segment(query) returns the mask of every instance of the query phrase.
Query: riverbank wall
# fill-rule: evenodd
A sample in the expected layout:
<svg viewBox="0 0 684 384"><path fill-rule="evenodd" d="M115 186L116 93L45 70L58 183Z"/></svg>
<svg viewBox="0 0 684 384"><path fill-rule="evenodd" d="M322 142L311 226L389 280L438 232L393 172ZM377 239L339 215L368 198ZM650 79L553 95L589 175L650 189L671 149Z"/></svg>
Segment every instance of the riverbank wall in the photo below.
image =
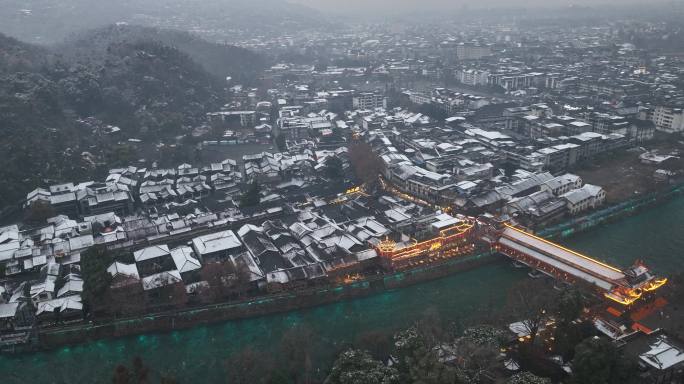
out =
<svg viewBox="0 0 684 384"><path fill-rule="evenodd" d="M657 205L665 203L678 196L681 196L684 192L684 184L679 184L650 194L612 205L588 215L573 219L551 227L543 229L537 232L536 235L544 238L556 240L566 238L591 229L601 225L613 222L631 216L635 215L644 210Z"/></svg>
<svg viewBox="0 0 684 384"><path fill-rule="evenodd" d="M39 330L38 342L34 349L45 350L103 339L151 333L164 332L190 328L195 326L273 314L314 307L341 301L355 299L440 278L487 264L505 260L502 256L488 251L476 254L460 257L399 272L384 274L337 286L325 287L258 297L246 301L226 303L146 315L141 317L113 320L100 323L90 323Z"/></svg>

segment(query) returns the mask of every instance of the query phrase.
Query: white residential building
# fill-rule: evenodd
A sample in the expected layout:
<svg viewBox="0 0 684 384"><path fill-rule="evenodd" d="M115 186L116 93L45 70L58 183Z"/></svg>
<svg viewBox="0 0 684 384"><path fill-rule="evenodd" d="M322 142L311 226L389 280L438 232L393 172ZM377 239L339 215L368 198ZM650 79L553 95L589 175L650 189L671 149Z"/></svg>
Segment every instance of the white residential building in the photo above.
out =
<svg viewBox="0 0 684 384"><path fill-rule="evenodd" d="M601 187L589 184L587 184L580 188L576 189L566 193L561 196L566 202L568 210L572 215L578 214L588 209L596 208L605 202L606 194L604 190Z"/></svg>
<svg viewBox="0 0 684 384"><path fill-rule="evenodd" d="M562 195L572 190L580 188L582 185L582 180L579 176L567 173L563 175L556 177L546 182L541 186L542 190L546 190L553 193L553 195L558 196Z"/></svg>
<svg viewBox="0 0 684 384"><path fill-rule="evenodd" d="M657 130L669 133L681 132L684 131L684 113L682 108L673 108L662 106L657 106L652 115L652 120L656 126Z"/></svg>
<svg viewBox="0 0 684 384"><path fill-rule="evenodd" d="M378 108L387 109L387 99L384 95L376 93L370 92L365 92L357 95L353 97L352 101L352 105L354 109L372 110Z"/></svg>
<svg viewBox="0 0 684 384"><path fill-rule="evenodd" d="M490 72L484 70L472 69L465 70L456 70L456 79L462 83L467 85L474 86L485 86L488 84Z"/></svg>

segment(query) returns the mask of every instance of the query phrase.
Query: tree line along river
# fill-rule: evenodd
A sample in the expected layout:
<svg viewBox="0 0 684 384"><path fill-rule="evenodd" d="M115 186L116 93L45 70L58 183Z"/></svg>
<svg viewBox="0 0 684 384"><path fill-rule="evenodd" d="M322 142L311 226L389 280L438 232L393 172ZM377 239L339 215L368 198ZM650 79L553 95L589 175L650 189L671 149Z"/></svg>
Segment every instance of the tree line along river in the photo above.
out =
<svg viewBox="0 0 684 384"><path fill-rule="evenodd" d="M390 331L404 328L423 317L426 311L436 312L443 320L458 321L486 307L496 308L504 303L507 289L526 277L526 270L511 268L508 263L497 263L429 282L368 297L288 313L229 322L163 334L152 334L101 341L44 352L11 356L0 356L0 373L3 383L110 383L114 368L121 363L129 363L134 356L141 356L145 364L176 378L180 383L201 382L225 382L225 363L230 354L247 346L276 354L278 344L285 332L295 326L305 327L313 332L313 356L320 361L331 361L340 347L357 339L359 335L374 331ZM678 198L638 214L562 241L571 248L622 267L628 267L635 259L641 259L658 272L667 276L684 270L684 197Z"/></svg>

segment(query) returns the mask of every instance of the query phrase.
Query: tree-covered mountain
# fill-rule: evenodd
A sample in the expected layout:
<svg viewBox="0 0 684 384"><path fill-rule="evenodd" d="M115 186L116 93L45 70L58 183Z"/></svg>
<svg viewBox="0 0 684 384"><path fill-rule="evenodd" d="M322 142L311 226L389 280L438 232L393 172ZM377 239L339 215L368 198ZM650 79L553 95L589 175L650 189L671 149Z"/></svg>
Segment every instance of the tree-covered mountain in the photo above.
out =
<svg viewBox="0 0 684 384"><path fill-rule="evenodd" d="M142 28L123 29L117 26L91 32L92 39L82 35L56 47L37 47L0 35L0 154L0 208L17 203L30 190L46 181L77 180L92 176L107 165L136 160L124 147L128 138L139 138L151 149L158 142L171 141L203 123L207 112L214 110L227 102L225 78L219 76L221 68L234 77L247 80L256 75L265 62L264 58L243 49L203 42L187 34L171 31L154 31ZM105 128L110 125L120 128L119 133L113 135ZM204 68L213 68L213 73Z"/></svg>
<svg viewBox="0 0 684 384"><path fill-rule="evenodd" d="M21 42L11 37L0 34L0 74L5 74L9 72L24 71L35 71L46 65L47 53L46 49Z"/></svg>
<svg viewBox="0 0 684 384"><path fill-rule="evenodd" d="M215 43L206 40L187 32L178 30L148 27L133 25L112 25L107 26L75 34L55 46L53 49L70 60L101 60L106 57L107 49L113 44L144 42L154 41L175 48L189 56L211 74L222 79L230 75L238 81L249 81L266 66L264 57L251 51L231 45Z"/></svg>

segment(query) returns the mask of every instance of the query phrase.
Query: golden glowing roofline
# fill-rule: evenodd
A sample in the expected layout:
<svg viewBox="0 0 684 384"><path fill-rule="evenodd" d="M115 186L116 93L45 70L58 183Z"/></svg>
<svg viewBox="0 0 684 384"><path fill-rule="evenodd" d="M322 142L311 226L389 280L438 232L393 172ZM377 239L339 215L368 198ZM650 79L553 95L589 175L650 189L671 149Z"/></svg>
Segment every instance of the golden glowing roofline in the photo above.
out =
<svg viewBox="0 0 684 384"><path fill-rule="evenodd" d="M648 292L653 291L659 288L665 284L667 283L668 279L667 278L664 278L660 279L654 279L648 282L643 286L640 288Z"/></svg>
<svg viewBox="0 0 684 384"><path fill-rule="evenodd" d="M613 301L623 305L630 305L640 298L642 294L640 294L626 298L627 297L620 297L616 295L611 292L607 293L604 293L604 297L605 297Z"/></svg>
<svg viewBox="0 0 684 384"><path fill-rule="evenodd" d="M427 251L435 251L442 248L444 246L443 241L447 241L456 237L462 236L468 232L473 226L473 224L467 223L461 223L439 231L439 235L430 239L420 242L412 238L413 244L400 247L397 247L395 243L391 241L387 238L379 243L377 247L380 251L387 253L393 253L392 258L396 259L404 257L408 255L414 256ZM448 234L448 232L455 229L459 231L456 233ZM426 246L430 247L426 249L420 249Z"/></svg>
<svg viewBox="0 0 684 384"><path fill-rule="evenodd" d="M563 250L577 256L585 259L612 270L616 272L624 273L623 271L610 265L604 263L592 258L577 252L554 243L547 240L524 231L513 226L509 224L505 223L505 226L518 232L526 235L550 245Z"/></svg>

